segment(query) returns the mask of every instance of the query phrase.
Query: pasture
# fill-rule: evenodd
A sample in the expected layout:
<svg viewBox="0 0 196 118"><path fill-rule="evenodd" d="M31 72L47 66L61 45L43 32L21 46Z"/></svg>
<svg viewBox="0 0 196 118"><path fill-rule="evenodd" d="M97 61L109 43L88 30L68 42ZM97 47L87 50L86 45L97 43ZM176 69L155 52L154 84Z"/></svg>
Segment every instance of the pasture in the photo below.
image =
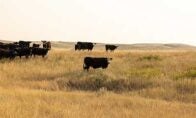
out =
<svg viewBox="0 0 196 118"><path fill-rule="evenodd" d="M52 118L71 117L75 118L79 117L90 118L94 117L99 118L108 118L112 117L117 118L121 117L134 118L139 118L143 117L150 118L194 118L196 115L195 108L196 110L196 50L121 50L117 50L112 53L99 49L90 52L86 51L75 51L69 48L53 48L45 58L39 57L25 59L27 58L17 58L13 60L5 59L0 60L0 117L13 118L15 117L20 118L44 118L42 117ZM83 71L83 60L85 56L106 57L113 58L107 69L90 69L89 72Z"/></svg>

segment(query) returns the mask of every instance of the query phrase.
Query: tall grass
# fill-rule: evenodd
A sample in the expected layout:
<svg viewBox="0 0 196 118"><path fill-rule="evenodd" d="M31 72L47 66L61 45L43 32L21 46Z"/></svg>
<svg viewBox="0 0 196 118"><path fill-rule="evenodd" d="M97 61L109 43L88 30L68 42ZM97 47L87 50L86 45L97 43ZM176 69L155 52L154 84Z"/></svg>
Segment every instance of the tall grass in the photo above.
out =
<svg viewBox="0 0 196 118"><path fill-rule="evenodd" d="M196 78L195 74L196 64L196 51L117 51L113 53L109 53L97 50L92 52L75 52L71 50L54 49L51 50L46 58L38 57L27 59L26 58L10 60L5 59L0 61L0 93L1 105L0 114L6 114L5 117L13 117L11 113L23 117L35 116L33 117L66 117L66 115L72 117L91 117L96 114L102 115L97 117L119 117L122 115L125 117L136 117L145 116L149 111L153 116L148 117L155 117L157 112L161 117L170 111L166 107L171 107L171 111L176 112L168 114L166 117L191 117L195 116L194 110L196 102ZM112 57L113 59L107 69L90 69L90 72L83 71L83 60L85 56L93 56ZM183 106L190 114L183 113L182 111ZM162 99L172 103L172 107L167 103L163 102ZM78 114L74 116L74 110L78 110ZM12 100L16 103L8 103L8 100ZM136 111L134 107L135 107L141 110L140 112ZM120 110L120 114L116 114L115 111ZM111 114L108 116L106 113L107 110ZM157 110L156 105L158 105L160 110ZM156 99L153 103L150 99ZM27 108L27 113L23 110ZM110 101L114 99L114 103ZM89 109L92 113L88 113ZM19 107L18 112L16 107ZM111 109L114 108L114 113ZM20 114L22 111L24 115ZM89 101L86 104L85 101ZM69 111L68 108L72 108ZM5 103L2 102L4 99ZM130 105L127 103L131 102ZM135 97L130 99L130 97Z"/></svg>

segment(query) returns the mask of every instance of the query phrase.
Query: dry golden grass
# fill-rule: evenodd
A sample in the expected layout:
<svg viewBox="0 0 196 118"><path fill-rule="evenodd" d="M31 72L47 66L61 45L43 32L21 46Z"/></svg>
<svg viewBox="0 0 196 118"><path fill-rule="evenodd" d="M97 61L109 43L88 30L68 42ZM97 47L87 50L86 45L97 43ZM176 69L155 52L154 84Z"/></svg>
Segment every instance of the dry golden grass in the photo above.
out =
<svg viewBox="0 0 196 118"><path fill-rule="evenodd" d="M196 115L195 108L196 110L196 51L161 50L157 51L151 51L131 50L117 51L113 53L109 53L97 50L92 52L74 52L73 50L57 49L51 50L46 58L39 57L27 59L23 58L23 59L16 58L15 60L0 60L0 117L33 117L37 118L50 117L54 118L63 117L114 117L132 117L137 118L144 117L155 118L160 117L167 118L194 118ZM90 69L89 73L82 70L84 56L104 56L113 58L107 70L99 69L96 70Z"/></svg>
<svg viewBox="0 0 196 118"><path fill-rule="evenodd" d="M21 118L41 118L45 117L50 118L58 118L65 117L82 118L80 117L89 118L93 117L98 118L108 118L112 117L117 118L121 117L126 118L159 118L194 118L196 114L195 112L196 106L193 104L186 104L175 102L167 102L158 100L146 99L137 96L133 96L119 95L107 92L108 93L102 93L76 92L61 92L59 91L51 92L40 90L30 90L26 89L8 90L0 89L1 98L0 105L0 113L1 117L16 118L14 117Z"/></svg>

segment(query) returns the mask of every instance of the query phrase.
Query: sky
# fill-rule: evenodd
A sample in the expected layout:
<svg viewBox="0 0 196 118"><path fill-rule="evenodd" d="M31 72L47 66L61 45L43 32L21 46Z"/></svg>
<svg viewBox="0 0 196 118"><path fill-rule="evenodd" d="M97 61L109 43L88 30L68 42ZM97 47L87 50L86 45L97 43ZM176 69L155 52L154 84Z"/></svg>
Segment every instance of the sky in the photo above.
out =
<svg viewBox="0 0 196 118"><path fill-rule="evenodd" d="M37 41L42 40L65 41L86 41L108 43L122 43L126 44L139 43L180 43L196 45L196 0L0 0L0 40L35 40Z"/></svg>

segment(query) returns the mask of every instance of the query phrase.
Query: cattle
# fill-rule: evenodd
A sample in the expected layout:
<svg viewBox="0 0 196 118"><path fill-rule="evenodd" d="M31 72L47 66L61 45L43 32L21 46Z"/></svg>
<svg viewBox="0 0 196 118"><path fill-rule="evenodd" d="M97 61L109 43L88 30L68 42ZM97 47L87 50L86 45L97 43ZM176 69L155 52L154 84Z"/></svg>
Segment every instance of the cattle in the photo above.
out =
<svg viewBox="0 0 196 118"><path fill-rule="evenodd" d="M111 50L109 51L113 51L119 46L111 45L105 45L105 47L106 51Z"/></svg>
<svg viewBox="0 0 196 118"><path fill-rule="evenodd" d="M110 60L112 60L112 58L98 57L85 57L84 60L83 69L88 71L90 67L95 68L93 69L99 68L106 69L108 67L109 61Z"/></svg>
<svg viewBox="0 0 196 118"><path fill-rule="evenodd" d="M32 48L32 54L35 58L36 55L44 57L46 56L49 50L50 49L44 48Z"/></svg>
<svg viewBox="0 0 196 118"><path fill-rule="evenodd" d="M85 50L92 51L93 48L96 43L86 42L77 42L77 44L75 44L75 50Z"/></svg>
<svg viewBox="0 0 196 118"><path fill-rule="evenodd" d="M50 51L51 47L51 42L49 41L42 41L43 45L43 48L49 49Z"/></svg>
<svg viewBox="0 0 196 118"><path fill-rule="evenodd" d="M8 49L12 50L18 47L19 45L12 43L1 43L0 46L1 49Z"/></svg>
<svg viewBox="0 0 196 118"><path fill-rule="evenodd" d="M9 49L9 46L7 44L1 43L0 45L0 49Z"/></svg>
<svg viewBox="0 0 196 118"><path fill-rule="evenodd" d="M15 56L17 55L17 52L13 50L5 49L0 49L0 59L4 58L8 58L12 59L16 57Z"/></svg>
<svg viewBox="0 0 196 118"><path fill-rule="evenodd" d="M19 41L19 47L22 48L29 48L30 46L31 41Z"/></svg>
<svg viewBox="0 0 196 118"><path fill-rule="evenodd" d="M16 48L15 50L17 53L17 57L18 55L21 59L22 56L25 56L27 58L32 55L32 48L25 47L23 48Z"/></svg>
<svg viewBox="0 0 196 118"><path fill-rule="evenodd" d="M37 44L33 43L33 48L39 48L40 46L40 44Z"/></svg>

